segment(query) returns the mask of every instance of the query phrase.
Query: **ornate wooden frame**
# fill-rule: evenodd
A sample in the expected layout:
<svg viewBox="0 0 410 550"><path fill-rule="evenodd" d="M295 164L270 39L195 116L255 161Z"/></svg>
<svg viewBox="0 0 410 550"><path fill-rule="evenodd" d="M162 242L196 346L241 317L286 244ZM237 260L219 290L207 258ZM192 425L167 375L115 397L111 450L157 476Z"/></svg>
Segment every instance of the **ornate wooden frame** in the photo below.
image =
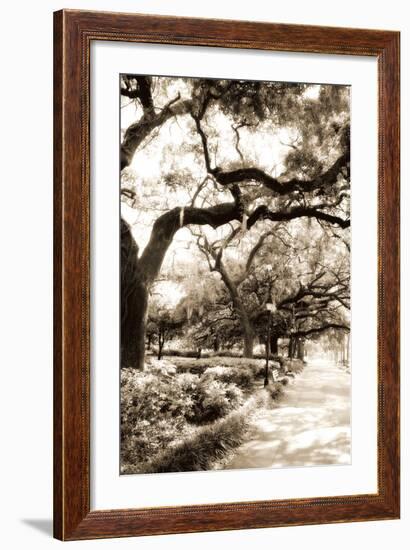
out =
<svg viewBox="0 0 410 550"><path fill-rule="evenodd" d="M66 540L265 527L399 518L400 505L399 480L399 177L399 32L219 20L210 20L143 15L63 10L54 14L54 351L54 536ZM89 81L90 45L92 40L160 43L302 52L333 53L376 57L378 61L379 113L378 223L378 493L349 496L121 510L90 510L89 485L90 454L89 447L90 422L89 317L89 267L90 263L89 234L90 213L89 208Z"/></svg>

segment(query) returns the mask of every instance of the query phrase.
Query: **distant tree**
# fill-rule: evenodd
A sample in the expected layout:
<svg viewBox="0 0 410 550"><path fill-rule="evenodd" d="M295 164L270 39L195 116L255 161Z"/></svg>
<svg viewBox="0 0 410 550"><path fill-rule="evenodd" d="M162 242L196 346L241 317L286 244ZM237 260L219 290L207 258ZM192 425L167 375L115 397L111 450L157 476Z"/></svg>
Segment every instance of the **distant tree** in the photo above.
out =
<svg viewBox="0 0 410 550"><path fill-rule="evenodd" d="M228 293L232 311L227 310L229 302L220 303L219 315L203 320L209 335L209 327L214 326L225 334L228 327L232 336L243 335L245 355L252 356L253 342L256 335L266 343L267 325L269 318L271 323L270 336L270 349L273 354L278 354L278 339L289 338L289 355L302 357L305 339L331 329L345 331L349 329L348 312L350 305L350 288L349 257L344 248L340 249L339 241L320 230L310 234L311 241L306 245L303 238L306 229L302 227L293 239L279 223L271 231L261 233L257 241L251 242L242 254L242 262L223 260L225 251L234 246L233 232L223 241L217 241L211 244L203 235L197 235L199 248L206 257L210 271L219 273ZM275 300L276 312L269 317L265 305L271 299ZM227 328L226 321L231 321Z"/></svg>
<svg viewBox="0 0 410 550"><path fill-rule="evenodd" d="M180 311L163 307L154 302L151 306L149 311L148 318L147 328L149 328L148 337L156 342L158 351L157 356L158 360L162 359L162 355L164 346L167 341L171 340L181 333L181 331L187 319L182 315Z"/></svg>
<svg viewBox="0 0 410 550"><path fill-rule="evenodd" d="M289 343L288 350L289 357L297 357L302 360L304 356L304 343L306 339L310 339L328 331L345 333L350 330L350 269L349 254L328 236L324 235L316 242L316 246L309 247L309 252L305 260L283 288L281 295L276 298L277 313L272 318L273 326L271 330L272 338L271 349L277 349L277 342L279 338L288 338Z"/></svg>
<svg viewBox="0 0 410 550"><path fill-rule="evenodd" d="M263 245L265 240L273 234L269 231L262 233L257 242L252 247L246 256L244 268L236 276L232 276L229 271L223 260L223 253L225 249L239 233L240 227L234 229L223 243L210 243L204 234L194 234L197 238L197 245L206 257L210 270L219 274L229 294L233 309L240 323L243 337L243 353L244 357L252 357L254 344L254 331L250 317L250 313L240 290L240 286L248 275L252 267L253 260Z"/></svg>

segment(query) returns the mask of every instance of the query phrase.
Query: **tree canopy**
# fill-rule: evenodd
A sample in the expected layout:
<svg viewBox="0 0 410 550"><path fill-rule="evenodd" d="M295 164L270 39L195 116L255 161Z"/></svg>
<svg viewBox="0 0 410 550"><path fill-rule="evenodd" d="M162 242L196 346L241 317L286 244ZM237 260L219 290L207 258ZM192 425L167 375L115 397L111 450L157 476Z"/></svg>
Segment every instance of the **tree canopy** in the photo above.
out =
<svg viewBox="0 0 410 550"><path fill-rule="evenodd" d="M147 313L154 286L163 281L166 295L173 301L174 315L188 323L192 337L209 343L217 338L244 339L245 354L251 355L255 336L262 333L266 318L266 301L273 298L277 307L272 322L278 336L313 337L325 330L349 330L350 145L349 88L344 86L121 75L121 281L122 361L142 369Z"/></svg>

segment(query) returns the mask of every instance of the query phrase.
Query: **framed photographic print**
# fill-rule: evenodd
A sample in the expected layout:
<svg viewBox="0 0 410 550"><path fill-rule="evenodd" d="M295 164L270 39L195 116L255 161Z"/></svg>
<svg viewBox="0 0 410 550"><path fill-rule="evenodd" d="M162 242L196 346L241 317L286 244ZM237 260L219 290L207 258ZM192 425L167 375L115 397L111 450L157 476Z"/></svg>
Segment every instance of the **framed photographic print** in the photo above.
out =
<svg viewBox="0 0 410 550"><path fill-rule="evenodd" d="M54 13L54 184L54 316L54 533L58 539L69 540L399 518L399 32L64 10Z"/></svg>

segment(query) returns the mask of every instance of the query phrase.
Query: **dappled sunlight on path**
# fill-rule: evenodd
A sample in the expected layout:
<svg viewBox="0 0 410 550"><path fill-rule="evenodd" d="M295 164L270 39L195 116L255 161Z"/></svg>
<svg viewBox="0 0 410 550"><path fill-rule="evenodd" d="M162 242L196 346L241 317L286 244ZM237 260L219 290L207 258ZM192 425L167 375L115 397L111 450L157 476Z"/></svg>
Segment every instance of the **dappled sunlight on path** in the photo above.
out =
<svg viewBox="0 0 410 550"><path fill-rule="evenodd" d="M350 464L350 374L336 364L320 362L308 363L302 373L289 385L285 387L285 393L278 403L268 410L261 410L255 418L250 440L241 446L230 461L225 465L224 469L282 467L342 464Z"/></svg>

